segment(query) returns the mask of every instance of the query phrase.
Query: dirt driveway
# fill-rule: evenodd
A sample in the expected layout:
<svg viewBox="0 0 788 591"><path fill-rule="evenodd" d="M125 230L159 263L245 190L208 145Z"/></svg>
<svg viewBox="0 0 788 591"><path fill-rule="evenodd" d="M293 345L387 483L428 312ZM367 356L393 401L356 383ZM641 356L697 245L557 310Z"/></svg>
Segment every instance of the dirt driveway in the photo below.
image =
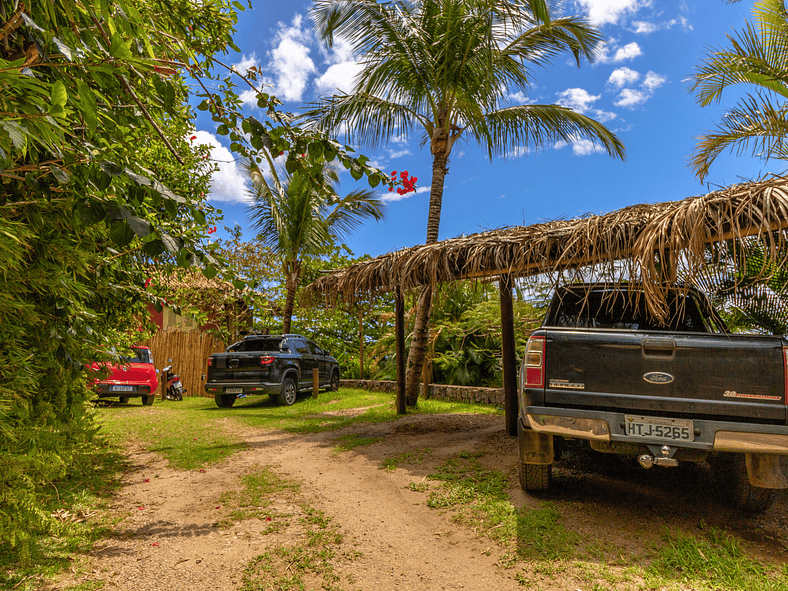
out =
<svg viewBox="0 0 788 591"><path fill-rule="evenodd" d="M516 439L505 436L503 417L474 415L408 416L390 423L354 425L340 431L306 435L248 430L239 433L247 444L247 449L204 471L174 471L161 458L134 447L128 450L135 468L125 476L125 484L114 505L122 533L99 544L90 555L88 566L61 585L100 580L105 590L226 591L240 589L244 566L271 547L303 542L307 532L297 518L303 511L303 499L330 518L343 538L334 562L338 580L335 589L367 591L468 589L480 591L530 588L547 590L644 589L642 578L627 567L649 560L651 550L666 531L699 531L708 526L721 527L751 542L753 550L766 561L779 561L788 543L784 501L762 516L742 515L727 506L703 472L703 466L675 470L653 469L647 472L613 458L571 454L559 463L556 489L547 499L523 494L516 479ZM541 508L546 499L558 507L563 525L579 539L576 559L551 565L523 562L505 565L500 548L473 525L457 525L449 512L429 508L420 485L435 468L461 452L482 452L481 463L509 474L512 505ZM223 493L241 488L241 477L260 466L271 466L281 476L301 483L300 491L279 494L270 508L277 515L293 516L273 532L267 519L246 519L227 527L219 527L231 509L222 500ZM377 442L337 454L337 438L352 433L365 438L380 438ZM394 457L412 457L394 470L381 470L382 461ZM260 584L259 589L279 589L272 584ZM310 589L320 589L324 584L316 581Z"/></svg>

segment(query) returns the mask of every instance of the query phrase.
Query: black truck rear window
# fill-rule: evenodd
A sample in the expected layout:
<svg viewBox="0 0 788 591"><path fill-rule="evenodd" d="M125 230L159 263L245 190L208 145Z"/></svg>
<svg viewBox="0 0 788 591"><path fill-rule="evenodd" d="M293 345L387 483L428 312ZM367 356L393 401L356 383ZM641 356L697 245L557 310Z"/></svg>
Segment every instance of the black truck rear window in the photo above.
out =
<svg viewBox="0 0 788 591"><path fill-rule="evenodd" d="M544 324L545 326L564 327L633 330L667 330L681 332L716 332L716 326L702 314L700 304L693 293L686 295L679 292L670 292L668 296L669 319L663 324L646 313L646 302L643 293L617 290L588 290L578 289L558 291L554 297Z"/></svg>
<svg viewBox="0 0 788 591"><path fill-rule="evenodd" d="M235 343L227 348L227 352L279 352L283 338L253 338Z"/></svg>

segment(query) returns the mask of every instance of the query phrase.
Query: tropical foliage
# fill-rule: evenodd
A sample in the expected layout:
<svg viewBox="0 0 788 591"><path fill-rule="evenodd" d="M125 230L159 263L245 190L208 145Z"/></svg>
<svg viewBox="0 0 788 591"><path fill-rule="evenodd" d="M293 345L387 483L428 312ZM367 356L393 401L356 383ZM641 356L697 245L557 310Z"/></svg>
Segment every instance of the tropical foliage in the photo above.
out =
<svg viewBox="0 0 788 591"><path fill-rule="evenodd" d="M207 148L193 145L193 114L187 99L202 100L199 107L212 115L219 133L230 137L232 150L265 166L281 153L293 181L330 195L320 173L327 162L341 163L357 180L365 176L371 185L390 182L387 176L324 134L292 126L292 116L277 111L277 99L259 91L253 76L239 81L255 89L266 120L242 116L237 74L223 67L217 56L233 48L232 31L242 4L228 0L146 2L139 0L53 0L46 2L3 2L0 6L0 269L3 279L0 320L0 552L17 551L23 561L29 556L31 534L46 530L54 521L37 500L66 474L93 433L85 367L104 356L111 346L128 345L145 336L148 302L162 303L147 284L149 264L157 259L165 266L198 266L209 279L220 274L240 290L246 285L231 274L206 237L220 214L205 202L211 168Z"/></svg>
<svg viewBox="0 0 788 591"><path fill-rule="evenodd" d="M331 244L333 237L343 238L367 219L379 220L383 218L384 203L369 190L357 189L343 196L338 196L338 174L336 169L326 165L320 173L323 179L323 187L332 187L329 193L318 192L312 185L301 183L299 178L286 173L279 173L276 179L272 173L267 181L255 163L249 162L247 169L251 175L254 202L250 207L250 217L255 228L260 232L258 238L280 258L287 293L283 312L282 334L291 333L291 322L297 288L305 256L315 257L324 253Z"/></svg>
<svg viewBox="0 0 788 591"><path fill-rule="evenodd" d="M748 151L766 160L771 158L786 159L788 152L786 141L788 134L788 70L785 63L788 52L788 15L783 0L763 0L756 3L753 10L754 23L747 23L744 29L735 35L728 34L729 47L716 49L710 52L692 79L691 90L696 91L699 104L706 106L720 101L724 92L734 86L744 84L754 87L753 94L744 95L736 105L725 114L716 129L701 135L690 165L701 180L708 176L711 164L723 151L730 150L740 154Z"/></svg>
<svg viewBox="0 0 788 591"><path fill-rule="evenodd" d="M432 154L432 178L426 244L438 240L444 184L453 147L462 141L481 145L490 157L511 155L521 148L540 149L559 140L571 142L586 137L615 157L623 157L624 149L619 139L600 123L558 105L517 104L509 97L527 93L533 82L532 68L547 65L556 57L568 51L579 66L581 59L594 60L602 36L579 17L553 18L545 0L398 0L382 3L371 0L316 0L311 15L318 30L329 46L338 38L349 42L365 67L356 77L354 93L334 96L316 103L306 115L328 131L347 130L350 140L375 148L402 134L419 133ZM428 335L432 292L428 286L420 294L407 368L407 400L410 405L416 404L422 362Z"/></svg>

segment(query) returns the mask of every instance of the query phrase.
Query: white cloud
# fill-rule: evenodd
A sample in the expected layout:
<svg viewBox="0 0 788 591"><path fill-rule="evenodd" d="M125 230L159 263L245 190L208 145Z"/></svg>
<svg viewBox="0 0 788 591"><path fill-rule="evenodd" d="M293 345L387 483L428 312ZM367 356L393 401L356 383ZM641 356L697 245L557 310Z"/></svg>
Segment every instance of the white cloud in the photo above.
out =
<svg viewBox="0 0 788 591"><path fill-rule="evenodd" d="M615 63L634 59L636 57L642 55L642 51L636 42L633 42L617 49L611 61Z"/></svg>
<svg viewBox="0 0 788 591"><path fill-rule="evenodd" d="M245 176L241 168L235 160L233 154L219 142L216 136L205 131L197 131L192 135L196 135L195 144L205 144L211 146L210 160L218 165L218 170L213 173L211 178L209 198L214 201L235 202L250 202Z"/></svg>
<svg viewBox="0 0 788 591"><path fill-rule="evenodd" d="M620 88L634 83L640 78L640 74L638 72L626 67L621 67L613 71L608 79L608 83L618 88Z"/></svg>
<svg viewBox="0 0 788 591"><path fill-rule="evenodd" d="M395 151L393 150L389 150L388 158L393 159L399 158L405 156L409 156L413 154L409 149L405 148L405 149Z"/></svg>
<svg viewBox="0 0 788 591"><path fill-rule="evenodd" d="M592 95L584 89L578 88L571 88L556 94L560 97L557 104L571 109L579 113L583 114L589 111L594 102L601 98L601 95Z"/></svg>
<svg viewBox="0 0 788 591"><path fill-rule="evenodd" d="M628 88L622 89L614 103L617 107L632 108L647 101L650 96L647 92L640 90Z"/></svg>
<svg viewBox="0 0 788 591"><path fill-rule="evenodd" d="M645 21L633 21L634 31L637 34L649 34L659 30L668 30L678 26L679 27L686 31L692 31L693 27L685 16L680 16L665 22L658 23Z"/></svg>
<svg viewBox="0 0 788 591"><path fill-rule="evenodd" d="M401 195L396 192L396 188L391 192L386 191L380 195L381 200L387 203L395 202L407 199L415 195L426 193L430 191L430 186L423 186L417 188L415 192L408 193Z"/></svg>
<svg viewBox="0 0 788 591"><path fill-rule="evenodd" d="M242 54L241 61L233 65L232 67L241 74L246 74L247 71L253 68L259 68L261 65L259 61L255 52L252 52L249 56Z"/></svg>
<svg viewBox="0 0 788 591"><path fill-rule="evenodd" d="M354 61L349 61L330 66L322 76L316 78L315 84L319 93L337 94L338 92L351 93L354 89L355 77L363 69L362 65Z"/></svg>
<svg viewBox="0 0 788 591"><path fill-rule="evenodd" d="M289 27L279 22L279 30L275 36L276 47L269 52L271 59L267 67L274 72L275 83L274 94L283 101L301 101L310 76L317 71L313 61L309 56L310 49L307 43L311 42L312 38L310 30L302 28L303 15L296 15Z"/></svg>
<svg viewBox="0 0 788 591"><path fill-rule="evenodd" d="M650 92L662 86L666 81L666 77L658 74L650 70L647 74L642 86L646 90Z"/></svg>
<svg viewBox="0 0 788 591"><path fill-rule="evenodd" d="M653 23L648 22L644 21L634 21L633 24L635 28L634 32L638 34L648 34L658 30L662 27Z"/></svg>
<svg viewBox="0 0 788 591"><path fill-rule="evenodd" d="M652 2L649 0L577 0L577 3L583 8L592 24L599 26L607 24L618 24L621 20L625 20L628 16L633 15L641 8L649 6Z"/></svg>
<svg viewBox="0 0 788 591"><path fill-rule="evenodd" d="M576 156L585 156L600 153L607 153L603 146L597 145L592 141L587 139L581 139L570 142L562 141L556 142L553 147L554 149L559 150L571 144L573 153Z"/></svg>
<svg viewBox="0 0 788 591"><path fill-rule="evenodd" d="M601 123L606 123L611 121L617 118L617 114L601 110L594 110L592 113L594 119Z"/></svg>

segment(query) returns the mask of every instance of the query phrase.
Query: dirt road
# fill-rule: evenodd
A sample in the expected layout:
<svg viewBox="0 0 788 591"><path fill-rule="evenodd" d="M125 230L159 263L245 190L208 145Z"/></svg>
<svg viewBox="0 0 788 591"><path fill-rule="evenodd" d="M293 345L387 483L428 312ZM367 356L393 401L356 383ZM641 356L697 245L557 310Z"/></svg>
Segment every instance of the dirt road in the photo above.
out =
<svg viewBox="0 0 788 591"><path fill-rule="evenodd" d="M340 431L306 435L247 430L240 433L248 448L206 471L174 471L159 457L132 446L128 452L136 468L127 474L113 508L122 519L120 534L99 544L90 555L88 566L61 584L102 580L105 590L227 591L240 589L245 565L271 548L304 543L307 532L298 517L303 515L305 504L329 517L343 539L333 563L337 578L335 589L367 591L469 589L481 591L523 589L521 582L538 589L639 589L643 581L627 567L648 559L650 550L666 531L691 531L713 526L724 528L752 542L754 550L767 560L779 560L788 542L784 502L761 516L742 515L728 507L699 467L676 470L655 469L647 472L616 459L572 454L559 463L556 490L548 497L560 512L563 525L578 536L578 559L554 564L504 563L502 550L475 527L453 523L452 513L429 508L420 485L435 468L461 452L484 452L479 461L510 475L510 498L514 507L542 507L545 499L523 494L516 480L516 440L505 435L502 416L444 415L412 416L384 424L357 424ZM261 466L270 466L283 477L301 483L300 490L279 492L267 512L275 517L246 519L227 527L216 526L231 517L232 505L223 494L241 489L241 477ZM335 450L337 438L350 433L367 438L379 438L377 442L340 453ZM411 459L393 470L381 470L383 460L409 453ZM322 589L323 582L315 581L310 589Z"/></svg>

